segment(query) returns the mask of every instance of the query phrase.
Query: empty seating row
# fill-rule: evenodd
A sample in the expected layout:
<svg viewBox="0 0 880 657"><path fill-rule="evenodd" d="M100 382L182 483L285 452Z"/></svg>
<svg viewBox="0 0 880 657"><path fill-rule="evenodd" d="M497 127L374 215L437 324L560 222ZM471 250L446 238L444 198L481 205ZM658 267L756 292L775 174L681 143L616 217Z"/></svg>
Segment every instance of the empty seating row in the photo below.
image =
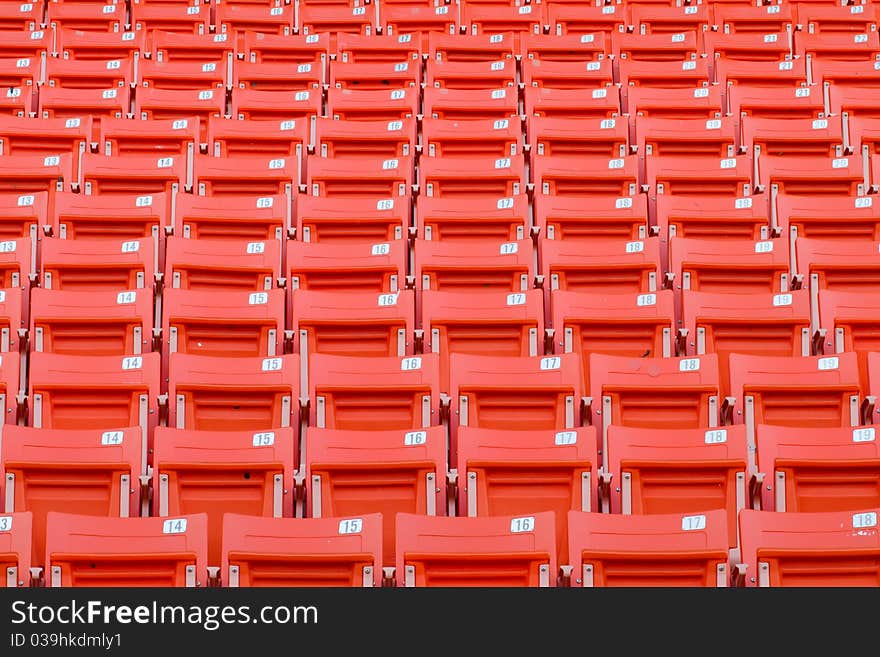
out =
<svg viewBox="0 0 880 657"><path fill-rule="evenodd" d="M555 547L553 513L474 519L398 515L395 535L396 559L390 586L727 586L731 583L747 586L877 586L876 566L852 570L851 561L875 557L878 551L877 510L852 513L779 514L743 510L739 522L746 561L732 569L728 560L723 520L718 513L617 517L572 511L567 516L571 564L561 564ZM103 519L52 512L48 517L45 582L49 586L211 586L383 586L381 520L377 515L306 520L262 519L229 513L223 521L222 565L218 578L209 578L206 553L205 515L194 514L161 519ZM0 544L7 569L7 586L31 581L28 551L30 514L0 515ZM821 542L815 538L816 527L823 529ZM323 559L313 558L319 549Z"/></svg>
<svg viewBox="0 0 880 657"><path fill-rule="evenodd" d="M448 420L451 434L450 451L454 460L458 428L470 426L505 429L566 430L588 423L600 427L603 446L611 425L683 429L745 423L750 445L754 445L755 426L763 423L790 426L849 427L872 421L876 394L880 388L880 359L873 353L863 356L867 371L860 374L856 353L808 357L725 354L726 378L719 377L719 356L712 354L686 358L648 358L590 353L588 380L583 379L580 356L572 354L538 357L490 356L456 353L448 355L449 404L442 399L441 360L435 353L403 357L368 358L304 352L301 371L297 354L263 358L212 357L182 353L171 354L166 399L158 355L90 357L31 353L26 398L23 393L21 361L17 353L4 353L1 367L6 423L29 421L30 426L65 429L141 426L145 451L166 405L168 426L196 430L258 430L299 425L300 403L308 404L302 418L318 428L419 430Z"/></svg>

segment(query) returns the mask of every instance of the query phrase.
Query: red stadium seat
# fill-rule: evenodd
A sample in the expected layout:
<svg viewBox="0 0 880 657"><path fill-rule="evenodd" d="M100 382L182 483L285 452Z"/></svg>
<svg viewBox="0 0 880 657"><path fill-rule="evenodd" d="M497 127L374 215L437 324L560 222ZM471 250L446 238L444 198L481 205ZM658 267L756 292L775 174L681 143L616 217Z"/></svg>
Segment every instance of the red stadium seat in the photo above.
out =
<svg viewBox="0 0 880 657"><path fill-rule="evenodd" d="M169 90L191 90L224 89L231 85L228 69L222 63L214 62L199 63L186 60L182 61L160 61L153 59L146 59L139 63L138 71L140 87Z"/></svg>
<svg viewBox="0 0 880 657"><path fill-rule="evenodd" d="M169 359L169 413L168 426L179 429L214 431L263 431L297 426L299 413L299 359L295 354L265 358L243 357L236 358L203 356L184 353L173 353Z"/></svg>
<svg viewBox="0 0 880 657"><path fill-rule="evenodd" d="M642 61L664 61L668 63L670 69L682 61L694 60L700 50L700 35L695 31L645 34L636 32L632 33L621 31L617 31L611 34L611 55L617 60Z"/></svg>
<svg viewBox="0 0 880 657"><path fill-rule="evenodd" d="M715 510L702 513L684 514L628 515L570 512L568 516L569 534L569 557L573 565L572 586L585 587L647 587L651 586L666 587L726 587L729 581L728 546L725 511Z"/></svg>
<svg viewBox="0 0 880 657"><path fill-rule="evenodd" d="M97 2L68 2L53 0L47 3L46 23L57 31L62 26L82 31L109 32L118 32L121 28L126 26L126 10L125 3L112 2L105 4Z"/></svg>
<svg viewBox="0 0 880 657"><path fill-rule="evenodd" d="M47 516L47 532L45 565L47 583L53 587L148 587L186 587L207 586L207 517L203 514L171 518L105 518L50 512Z"/></svg>
<svg viewBox="0 0 880 657"><path fill-rule="evenodd" d="M439 362L436 354L408 357L364 358L317 354L310 357L308 365L309 397L311 408L310 426L321 428L352 430L417 430L440 424Z"/></svg>
<svg viewBox="0 0 880 657"><path fill-rule="evenodd" d="M293 513L293 474L296 452L294 430L277 428L270 431L236 431L210 432L188 431L159 427L155 435L152 476L154 514L164 518L195 514L207 515L208 553L209 563L220 563L223 519L225 512L265 517L291 517Z"/></svg>
<svg viewBox="0 0 880 657"><path fill-rule="evenodd" d="M592 156L579 159L574 167L570 158L545 156L534 158L531 173L535 186L544 195L551 195L585 197L596 195L605 195L634 196L638 189L638 157L630 156L609 159L599 156Z"/></svg>
<svg viewBox="0 0 880 657"><path fill-rule="evenodd" d="M626 242L613 239L594 239L588 252L581 243L555 239L542 241L540 246L541 260L541 273L552 291L557 289L607 294L656 292L661 274L660 240L654 239Z"/></svg>
<svg viewBox="0 0 880 657"><path fill-rule="evenodd" d="M515 196L499 198L495 196L472 195L457 197L431 197L423 195L419 197L416 212L417 235L419 239L457 241L492 239L496 242L522 240L530 234L530 227L527 196L523 194Z"/></svg>
<svg viewBox="0 0 880 657"><path fill-rule="evenodd" d="M281 158L231 157L214 157L210 155L197 155L194 160L192 177L194 190L198 195L215 197L224 196L285 196L289 199L299 186L300 178L300 162L296 157Z"/></svg>
<svg viewBox="0 0 880 657"><path fill-rule="evenodd" d="M178 288L203 291L246 292L271 291L275 282L281 275L281 242L276 239L254 242L241 243L237 238L220 240L207 238L188 239L175 236L168 238L167 243L164 277L166 290Z"/></svg>
<svg viewBox="0 0 880 657"><path fill-rule="evenodd" d="M251 5L243 4L218 3L215 10L216 31L223 33L231 33L236 32L241 35L247 32L289 36L294 30L294 17L295 4L284 4L267 7L259 4Z"/></svg>
<svg viewBox="0 0 880 657"><path fill-rule="evenodd" d="M419 90L413 87L391 90L359 90L331 87L327 94L327 116L335 119L354 120L390 121L416 117L419 113Z"/></svg>
<svg viewBox="0 0 880 657"><path fill-rule="evenodd" d="M667 156L671 159L677 157L694 157L694 162L705 163L707 169L714 165L704 158L730 158L735 156L739 138L739 127L732 117L717 119L673 119L638 117L635 124L638 152L642 161L651 163L658 156L664 157L656 167L663 171L663 164Z"/></svg>
<svg viewBox="0 0 880 657"><path fill-rule="evenodd" d="M96 120L100 117L119 118L128 117L130 113L130 98L128 89L116 86L105 89L71 89L55 87L42 87L37 109L37 116L47 119L57 119L74 118L91 114Z"/></svg>
<svg viewBox="0 0 880 657"><path fill-rule="evenodd" d="M728 103L731 113L737 116L749 116L761 118L794 119L815 119L823 115L825 110L825 102L818 89L809 87L785 88L787 87L769 88L761 86L755 87L735 83L727 88Z"/></svg>
<svg viewBox="0 0 880 657"><path fill-rule="evenodd" d="M540 35L529 33L520 34L520 52L523 63L527 60L538 60L544 62L565 62L580 63L605 59L606 55L610 50L610 44L605 33L601 31L594 34L580 34L562 35L556 34ZM554 7L550 6L549 11L553 11Z"/></svg>
<svg viewBox="0 0 880 657"><path fill-rule="evenodd" d="M253 62L245 60L235 62L233 69L232 87L238 89L247 89L257 91L303 91L319 89L325 83L325 75L322 63L317 61L309 61L294 65L284 62Z"/></svg>
<svg viewBox="0 0 880 657"><path fill-rule="evenodd" d="M32 351L69 355L112 356L138 355L152 350L154 309L153 308L153 289L138 289L122 291L70 290L50 290L37 288L32 291L30 306L30 338Z"/></svg>
<svg viewBox="0 0 880 657"><path fill-rule="evenodd" d="M44 225L47 219L47 208L49 204L49 194L45 192L33 194L21 194L5 192L0 192L0 236L3 240L16 239L24 237L31 237L32 249L32 261L36 262L36 239L39 226Z"/></svg>
<svg viewBox="0 0 880 657"><path fill-rule="evenodd" d="M880 49L880 36L875 29L864 32L843 32L839 33L829 32L812 33L800 29L795 35L793 53L800 56L823 60L862 61L871 61L876 60L876 55Z"/></svg>
<svg viewBox="0 0 880 657"><path fill-rule="evenodd" d="M629 8L630 22L635 26L635 31L641 34L678 33L690 31L703 32L709 29L709 24L712 19L709 5L699 5L680 7L669 7L662 4L651 6L633 4Z"/></svg>
<svg viewBox="0 0 880 657"><path fill-rule="evenodd" d="M793 55L791 30L787 28L787 24L783 24L781 31L768 33L755 31L739 32L709 32L704 35L705 52L709 59L716 62L721 59L774 62L782 61L788 59Z"/></svg>
<svg viewBox="0 0 880 657"><path fill-rule="evenodd" d="M401 513L444 515L446 508L446 438L444 428L438 426L416 431L347 431L309 428L305 438L305 472L307 504L307 515L313 518L342 517L372 513L382 513L383 559L387 567L395 564L395 542L396 514Z"/></svg>
<svg viewBox="0 0 880 657"><path fill-rule="evenodd" d="M779 513L745 510L740 517L740 530L744 568L742 574L744 586L838 587L877 586L880 576L876 564L880 549L880 535L876 530L878 510L873 508L853 511L814 513Z"/></svg>
<svg viewBox="0 0 880 657"><path fill-rule="evenodd" d="M714 62L715 79L718 83L728 88L732 85L743 84L749 86L753 95L758 87L794 89L808 86L808 75L805 61L800 59L787 59L780 61L757 61L730 59L719 59Z"/></svg>
<svg viewBox="0 0 880 657"><path fill-rule="evenodd" d="M792 3L765 5L747 5L736 3L715 3L713 7L713 18L720 31L727 34L747 32L756 32L761 34L790 31L793 24L796 5Z"/></svg>
<svg viewBox="0 0 880 657"><path fill-rule="evenodd" d="M132 1L130 12L130 20L132 28L139 31L145 31L156 32L205 35L209 32L212 23L210 7L196 3L191 5L182 3L158 2L160 3Z"/></svg>
<svg viewBox="0 0 880 657"><path fill-rule="evenodd" d="M726 294L785 293L791 288L788 245L781 240L768 240L756 242L744 240L719 240L673 237L669 242L669 279L675 290L693 290L709 293Z"/></svg>
<svg viewBox="0 0 880 657"><path fill-rule="evenodd" d="M304 377L313 354L330 354L342 356L401 357L413 354L414 306L414 292L410 290L379 294L356 291L293 290L287 319L294 336L294 350L302 356Z"/></svg>
<svg viewBox="0 0 880 657"><path fill-rule="evenodd" d="M84 59L50 58L45 62L45 70L42 78L44 83L47 87L70 89L91 89L98 90L116 87L133 87L136 81L135 57L105 60L99 59Z"/></svg>
<svg viewBox="0 0 880 657"><path fill-rule="evenodd" d="M235 40L232 36L224 33L216 34L200 34L171 32L159 30L151 32L151 54L159 61L188 61L202 63L215 62L219 65L229 67L234 57L236 47Z"/></svg>
<svg viewBox="0 0 880 657"><path fill-rule="evenodd" d="M597 442L594 428L586 427L563 431L503 431L464 427L459 430L458 465L458 490L459 514L470 516L497 516L554 511L556 521L557 553L561 562L567 562L568 547L566 518L568 511L598 511L597 476Z"/></svg>
<svg viewBox="0 0 880 657"><path fill-rule="evenodd" d="M721 85L714 85L710 87L682 88L672 88L641 86L630 87L626 91L626 107L631 117L645 116L655 118L678 119L700 118L705 119L717 119L722 117L724 113Z"/></svg>
<svg viewBox="0 0 880 657"><path fill-rule="evenodd" d="M106 429L110 427L140 427L143 442L148 449L153 428L158 424L158 397L160 385L160 357L157 352L136 356L74 356L32 352L29 361L30 371L29 382L30 426L51 429Z"/></svg>
<svg viewBox="0 0 880 657"><path fill-rule="evenodd" d="M517 76L515 60L502 59L490 62L453 62L427 59L425 85L441 88L460 89L497 89L515 87Z"/></svg>
<svg viewBox="0 0 880 657"><path fill-rule="evenodd" d="M679 354L699 356L710 352L718 355L722 394L727 394L727 365L729 356L734 353L761 356L810 356L812 352L812 339L810 301L809 294L802 290L780 294L757 293L753 294L726 294L687 290L682 293L681 311L683 329L679 343Z"/></svg>
<svg viewBox="0 0 880 657"><path fill-rule="evenodd" d="M271 196L241 196L223 195L215 197L208 197L191 194L179 194L176 198L174 221L174 234L186 238L199 238L264 241L282 238L286 233L290 220L290 201L286 195L278 194Z"/></svg>
<svg viewBox="0 0 880 657"><path fill-rule="evenodd" d="M427 87L424 91L424 116L429 118L462 120L473 119L495 119L514 118L518 116L518 95L516 89L503 88L493 89L452 89L432 87Z"/></svg>
<svg viewBox="0 0 880 657"><path fill-rule="evenodd" d="M283 291L278 289L256 292L223 289L201 290L165 288L162 299L162 333L167 354L180 353L217 357L272 357L281 355L283 349L285 296Z"/></svg>
<svg viewBox="0 0 880 657"><path fill-rule="evenodd" d="M796 251L796 269L804 287L809 288L814 295L820 291L828 290L837 293L851 293L865 295L864 302L876 290L876 286L880 280L880 243L867 239L829 239L837 235L829 235L822 239L811 239L800 237L795 241Z"/></svg>
<svg viewBox="0 0 880 657"><path fill-rule="evenodd" d="M513 33L509 32L487 35L456 34L433 31L427 34L427 47L424 52L429 60L452 62L487 62L514 59L515 47Z"/></svg>
<svg viewBox="0 0 880 657"><path fill-rule="evenodd" d="M360 121L344 120L338 121L326 118L319 118L316 125L315 150L321 157L340 158L362 157L391 159L409 156L415 153L417 141L417 127L415 119L388 121Z"/></svg>
<svg viewBox="0 0 880 657"><path fill-rule="evenodd" d="M184 156L191 165L192 157L199 147L201 133L199 119L195 117L173 120L142 120L116 119L101 117L98 145L98 150L107 156Z"/></svg>
<svg viewBox="0 0 880 657"><path fill-rule="evenodd" d="M606 489L610 496L610 513L645 515L709 512L722 508L726 513L728 529L728 547L737 548L737 517L740 510L748 508L747 451L745 428L741 426L709 429L658 429L634 428L612 425L608 430L608 452L605 456Z"/></svg>
<svg viewBox="0 0 880 657"><path fill-rule="evenodd" d="M645 183L658 195L669 194L684 196L707 194L717 197L749 196L752 192L753 165L751 157L747 155L719 159L715 157L690 155L683 156L649 157L646 163Z"/></svg>
<svg viewBox="0 0 880 657"><path fill-rule="evenodd" d="M223 518L222 561L221 576L223 584L230 587L327 586L358 586L365 587L382 586L382 518L379 513L350 518L266 518L228 513Z"/></svg>
<svg viewBox="0 0 880 657"><path fill-rule="evenodd" d="M827 357L806 357L766 356L734 354L729 357L730 391L734 397L726 402L736 424L745 423L751 453L754 449L756 425L769 424L805 428L827 428L857 426L860 421L860 404L863 393L860 383L857 358L854 352Z"/></svg>
<svg viewBox="0 0 880 657"><path fill-rule="evenodd" d="M590 195L589 204L585 204L582 197L563 197L551 195L535 194L535 227L546 232L547 239L572 240L589 240L602 237L611 237L621 240L640 240L646 238L648 227L647 195L637 195L630 197L619 197L615 195Z"/></svg>
<svg viewBox="0 0 880 657"><path fill-rule="evenodd" d="M161 157L147 156L120 158L87 153L82 157L81 172L81 181L84 195L156 195L164 193L170 197L183 190L187 180L187 166L186 158L182 156Z"/></svg>
<svg viewBox="0 0 880 657"><path fill-rule="evenodd" d="M366 63L417 61L421 59L421 40L412 34L391 35L385 32L383 35L365 36L350 34L337 34L336 61Z"/></svg>
<svg viewBox="0 0 880 657"><path fill-rule="evenodd" d="M422 122L422 138L423 148L429 157L470 157L474 156L500 158L514 156L524 151L521 122L515 119L500 119L496 120L486 119L458 120L425 118Z"/></svg>
<svg viewBox="0 0 880 657"><path fill-rule="evenodd" d="M612 4L604 5L587 5L580 3L553 3L548 4L547 15L547 23L550 27L550 33L558 35L577 35L602 33L607 38L625 28L627 22L625 6Z"/></svg>
<svg viewBox="0 0 880 657"><path fill-rule="evenodd" d="M247 120L278 121L309 120L321 113L321 93L316 90L292 91L270 91L238 88L233 90L230 114L232 118Z"/></svg>
<svg viewBox="0 0 880 657"><path fill-rule="evenodd" d="M367 243L377 243L402 239L410 224L411 203L409 197L376 199L343 196L333 197L317 197L300 193L295 200L296 235L302 242L338 241Z"/></svg>
<svg viewBox="0 0 880 657"><path fill-rule="evenodd" d="M378 7L378 23L381 27L383 34L407 36L424 32L431 34L437 33L456 34L459 15L459 4L440 4L436 6L431 3L419 5L403 3L399 4L386 2Z"/></svg>
<svg viewBox="0 0 880 657"><path fill-rule="evenodd" d="M880 114L877 110L877 99L880 94L877 83L880 78L874 70L871 73L858 80L859 86L826 83L829 110L833 113L842 115L846 121L851 117L868 118L879 118Z"/></svg>
<svg viewBox="0 0 880 657"><path fill-rule="evenodd" d="M9 1L0 4L0 30L7 31L32 31L36 29L43 23L42 6L39 4L30 3L22 4ZM51 6L57 3L50 3L50 16L52 10Z"/></svg>
<svg viewBox="0 0 880 657"><path fill-rule="evenodd" d="M634 294L615 291L608 292L588 289L575 291L555 290L550 293L553 330L553 340L556 353L576 353L581 361L585 387L590 383L590 357L594 352L635 358L654 357L668 357L672 355L676 322L672 292L666 291L648 294Z"/></svg>
<svg viewBox="0 0 880 657"><path fill-rule="evenodd" d="M73 156L69 153L42 156L34 155L0 157L0 192L14 192L20 195L41 192L49 192L49 207L51 212L56 192L68 191L76 181L73 177Z"/></svg>
<svg viewBox="0 0 880 657"><path fill-rule="evenodd" d="M767 194L750 197L732 198L705 196L690 197L689 196L657 195L656 202L657 225L661 237L672 236L703 238L737 237L753 241L766 240L770 233L770 209Z"/></svg>
<svg viewBox="0 0 880 657"><path fill-rule="evenodd" d="M802 238L832 239L839 242L853 240L880 241L880 205L873 203L873 196L857 197L838 195L815 195L803 196L787 194L779 194L776 199L774 222L781 234Z"/></svg>
<svg viewBox="0 0 880 657"><path fill-rule="evenodd" d="M306 188L314 196L340 197L365 196L374 198L401 197L408 195L412 189L413 179L413 162L411 156L385 159L372 158L368 159L360 158L331 159L311 156L307 167Z"/></svg>
<svg viewBox="0 0 880 657"><path fill-rule="evenodd" d="M0 471L6 487L6 512L27 511L34 515L32 563L42 565L45 557L46 539L46 516L49 511L108 517L139 516L141 497L141 475L146 472L145 453L140 431L136 426L111 430L59 430L4 426Z"/></svg>
<svg viewBox="0 0 880 657"><path fill-rule="evenodd" d="M515 357L537 356L544 352L544 318L543 293L537 289L523 292L491 291L475 291L465 294L455 291L422 291L421 296L421 329L424 333L424 352L441 354L440 367L441 390L449 393L449 357L458 353L496 357L506 356Z"/></svg>
<svg viewBox="0 0 880 657"><path fill-rule="evenodd" d="M84 59L49 58L46 62L42 83L54 94L55 104L59 104L60 89L87 90L104 90L119 87L131 88L135 85L138 68L134 62L134 58L105 60L97 59ZM128 99L120 88L118 97ZM107 93L105 98L111 98L112 94Z"/></svg>
<svg viewBox="0 0 880 657"><path fill-rule="evenodd" d="M0 288L17 288L28 291L31 282L36 280L36 276L34 252L34 245L31 238L19 238L19 239L0 242Z"/></svg>
<svg viewBox="0 0 880 657"><path fill-rule="evenodd" d="M22 290L17 288L0 290L0 351L5 353L10 351L17 352L26 341L26 332L25 325L27 309L25 303L28 297L22 295Z"/></svg>
<svg viewBox="0 0 880 657"><path fill-rule="evenodd" d="M524 89L524 107L526 116L542 116L574 119L578 118L611 119L621 114L621 102L619 90L614 87L603 87L591 89L561 89L531 86Z"/></svg>
<svg viewBox="0 0 880 657"><path fill-rule="evenodd" d="M570 89L599 88L611 86L613 82L612 59L604 59L586 62L578 61L556 61L525 58L522 62L522 81L525 86L543 87L557 89Z"/></svg>
<svg viewBox="0 0 880 657"><path fill-rule="evenodd" d="M719 426L720 388L718 358L712 354L694 358L639 358L591 353L589 362L591 393L591 423L602 427L603 443L603 454L607 454L607 432L610 425L644 428L692 429Z"/></svg>
<svg viewBox="0 0 880 657"><path fill-rule="evenodd" d="M30 117L34 116L34 105L36 98L32 86L25 86L23 87L13 87L7 88L5 93L0 99L0 117L4 116L23 117Z"/></svg>
<svg viewBox="0 0 880 657"><path fill-rule="evenodd" d="M55 120L49 119L36 120L17 117L0 117L0 155L49 156L60 153L70 153L74 156L73 163L74 167L73 176L78 179L80 155L87 150L92 139L92 119L87 116L83 118L59 119Z"/></svg>
<svg viewBox="0 0 880 657"><path fill-rule="evenodd" d="M471 587L508 586L555 587L557 573L555 523L552 511L523 516L501 516L466 518L451 518L398 514L397 519L396 552L396 578L399 586Z"/></svg>
<svg viewBox="0 0 880 657"><path fill-rule="evenodd" d="M201 140L204 141L207 122L213 117L221 117L226 115L226 93L220 89L187 90L175 89L158 89L150 87L140 87L136 91L133 107L134 117L142 119L175 120L196 117L200 119Z"/></svg>
<svg viewBox="0 0 880 657"><path fill-rule="evenodd" d="M345 88L363 90L378 90L413 87L421 85L421 67L418 62L407 60L396 62L343 62L335 60L330 63L329 85L338 88Z"/></svg>
<svg viewBox="0 0 880 657"><path fill-rule="evenodd" d="M853 511L876 507L880 498L877 482L880 477L880 457L876 440L877 426L850 428L799 428L765 425L756 427L757 453L757 473L754 487L759 508L766 511L809 512Z"/></svg>
<svg viewBox="0 0 880 657"><path fill-rule="evenodd" d="M66 59L107 61L111 60L132 61L136 63L140 58L142 53L147 52L145 31L115 32L106 32L84 31L64 28L63 24L57 34L57 42L54 50L59 56ZM46 31L47 39L51 33Z"/></svg>
<svg viewBox="0 0 880 657"><path fill-rule="evenodd" d="M375 34L378 23L378 4L351 6L344 4L337 5L309 2L307 4L297 3L297 12L296 25L300 33L305 35L318 34L323 32L369 35Z"/></svg>
<svg viewBox="0 0 880 657"><path fill-rule="evenodd" d="M514 32L514 43L517 44L518 33L527 32L538 34L542 33L546 18L545 6L540 4L530 5L511 6L506 4L484 4L477 2L466 2L460 9L459 23L465 32L474 35L490 35L495 33Z"/></svg>
<svg viewBox="0 0 880 657"><path fill-rule="evenodd" d="M28 512L0 515L0 567L7 575L3 580L3 587L10 588L24 587L36 584L31 580L31 569L32 537L31 533L32 517Z"/></svg>
<svg viewBox="0 0 880 657"><path fill-rule="evenodd" d="M772 156L762 156L758 163L759 182L762 187L773 192L795 195L847 194L852 195L862 195L866 189L868 172L863 170L862 158L856 157L831 158L821 157L788 158Z"/></svg>
<svg viewBox="0 0 880 657"><path fill-rule="evenodd" d="M817 119L765 118L755 118L747 115L742 121L743 139L743 149L754 154L755 159L764 154L794 157L805 156L839 157L843 155L846 142L840 117L833 117Z"/></svg>
<svg viewBox="0 0 880 657"><path fill-rule="evenodd" d="M75 239L43 238L41 242L41 267L39 279L43 289L90 292L109 291L117 292L145 288L152 290L155 280L157 257L157 245L154 237L143 237L133 240L109 239L97 240L84 231L85 239Z"/></svg>
<svg viewBox="0 0 880 657"><path fill-rule="evenodd" d="M212 153L216 157L265 156L278 157L296 157L301 163L311 141L309 120L258 121L230 120L210 117L207 132L208 154Z"/></svg>
<svg viewBox="0 0 880 657"><path fill-rule="evenodd" d="M441 158L421 158L419 168L419 190L429 197L464 197L476 195L502 197L526 193L526 181L525 162L523 156L517 156L498 158L474 157L454 157L446 156Z"/></svg>
<svg viewBox="0 0 880 657"><path fill-rule="evenodd" d="M159 240L164 238L164 227L169 224L168 210L169 202L165 194L117 196L89 196L78 194L62 193L57 195L57 202L53 211L48 214L52 234L58 237L70 239L109 239L117 242L152 237Z"/></svg>
<svg viewBox="0 0 880 657"><path fill-rule="evenodd" d="M397 292L405 286L408 253L407 242L399 240L370 245L360 241L351 243L315 242L287 241L286 262L287 289L294 290L368 292L376 293Z"/></svg>
<svg viewBox="0 0 880 657"><path fill-rule="evenodd" d="M7 88L33 87L42 82L44 63L43 58L33 57L24 57L22 58L0 58L0 85ZM14 92L10 95L7 91L8 96L2 100L4 106L14 107L16 99L20 103L26 102L25 98L13 98Z"/></svg>
<svg viewBox="0 0 880 657"><path fill-rule="evenodd" d="M416 289L463 293L491 290L511 292L525 291L532 287L535 280L535 256L532 240L504 243L477 241L473 243L448 242L433 240L416 240L414 247L414 266L413 273Z"/></svg>
<svg viewBox="0 0 880 657"><path fill-rule="evenodd" d="M293 35L285 36L249 31L245 31L238 51L243 54L243 59L252 63L275 64L279 63L296 64L315 62L319 63L322 69L330 54L330 34Z"/></svg>
<svg viewBox="0 0 880 657"><path fill-rule="evenodd" d="M667 61L648 61L623 59L620 63L620 77L624 99L628 98L628 88L636 86L651 86L686 89L708 87L711 79L709 63L706 59L688 59L672 66Z"/></svg>
<svg viewBox="0 0 880 657"><path fill-rule="evenodd" d="M578 356L571 354L543 357L488 356L455 353L450 355L450 378L449 393L452 398L450 428L452 437L450 459L456 460L455 439L458 428L465 426L493 429L516 430L564 430L580 426L580 411L583 379Z"/></svg>
<svg viewBox="0 0 880 657"><path fill-rule="evenodd" d="M880 119L869 117L844 117L843 128L843 134L844 144L854 152L858 153L867 151L869 155L880 153Z"/></svg>
<svg viewBox="0 0 880 657"><path fill-rule="evenodd" d="M44 55L54 53L54 31L38 29L27 31L2 29L0 33L0 59L18 59L25 58L40 60Z"/></svg>
<svg viewBox="0 0 880 657"><path fill-rule="evenodd" d="M817 353L831 354L855 351L858 357L863 386L867 384L867 361L869 352L880 351L880 343L877 339L878 333L878 317L880 317L880 296L873 285L863 287L861 291L846 291L834 289L820 289L820 284L811 276L810 288L815 316L815 324L822 327L816 337ZM880 265L880 258L875 250L874 268L872 273L876 274ZM843 257L845 262L855 270L856 263ZM822 272L827 276L829 272Z"/></svg>

